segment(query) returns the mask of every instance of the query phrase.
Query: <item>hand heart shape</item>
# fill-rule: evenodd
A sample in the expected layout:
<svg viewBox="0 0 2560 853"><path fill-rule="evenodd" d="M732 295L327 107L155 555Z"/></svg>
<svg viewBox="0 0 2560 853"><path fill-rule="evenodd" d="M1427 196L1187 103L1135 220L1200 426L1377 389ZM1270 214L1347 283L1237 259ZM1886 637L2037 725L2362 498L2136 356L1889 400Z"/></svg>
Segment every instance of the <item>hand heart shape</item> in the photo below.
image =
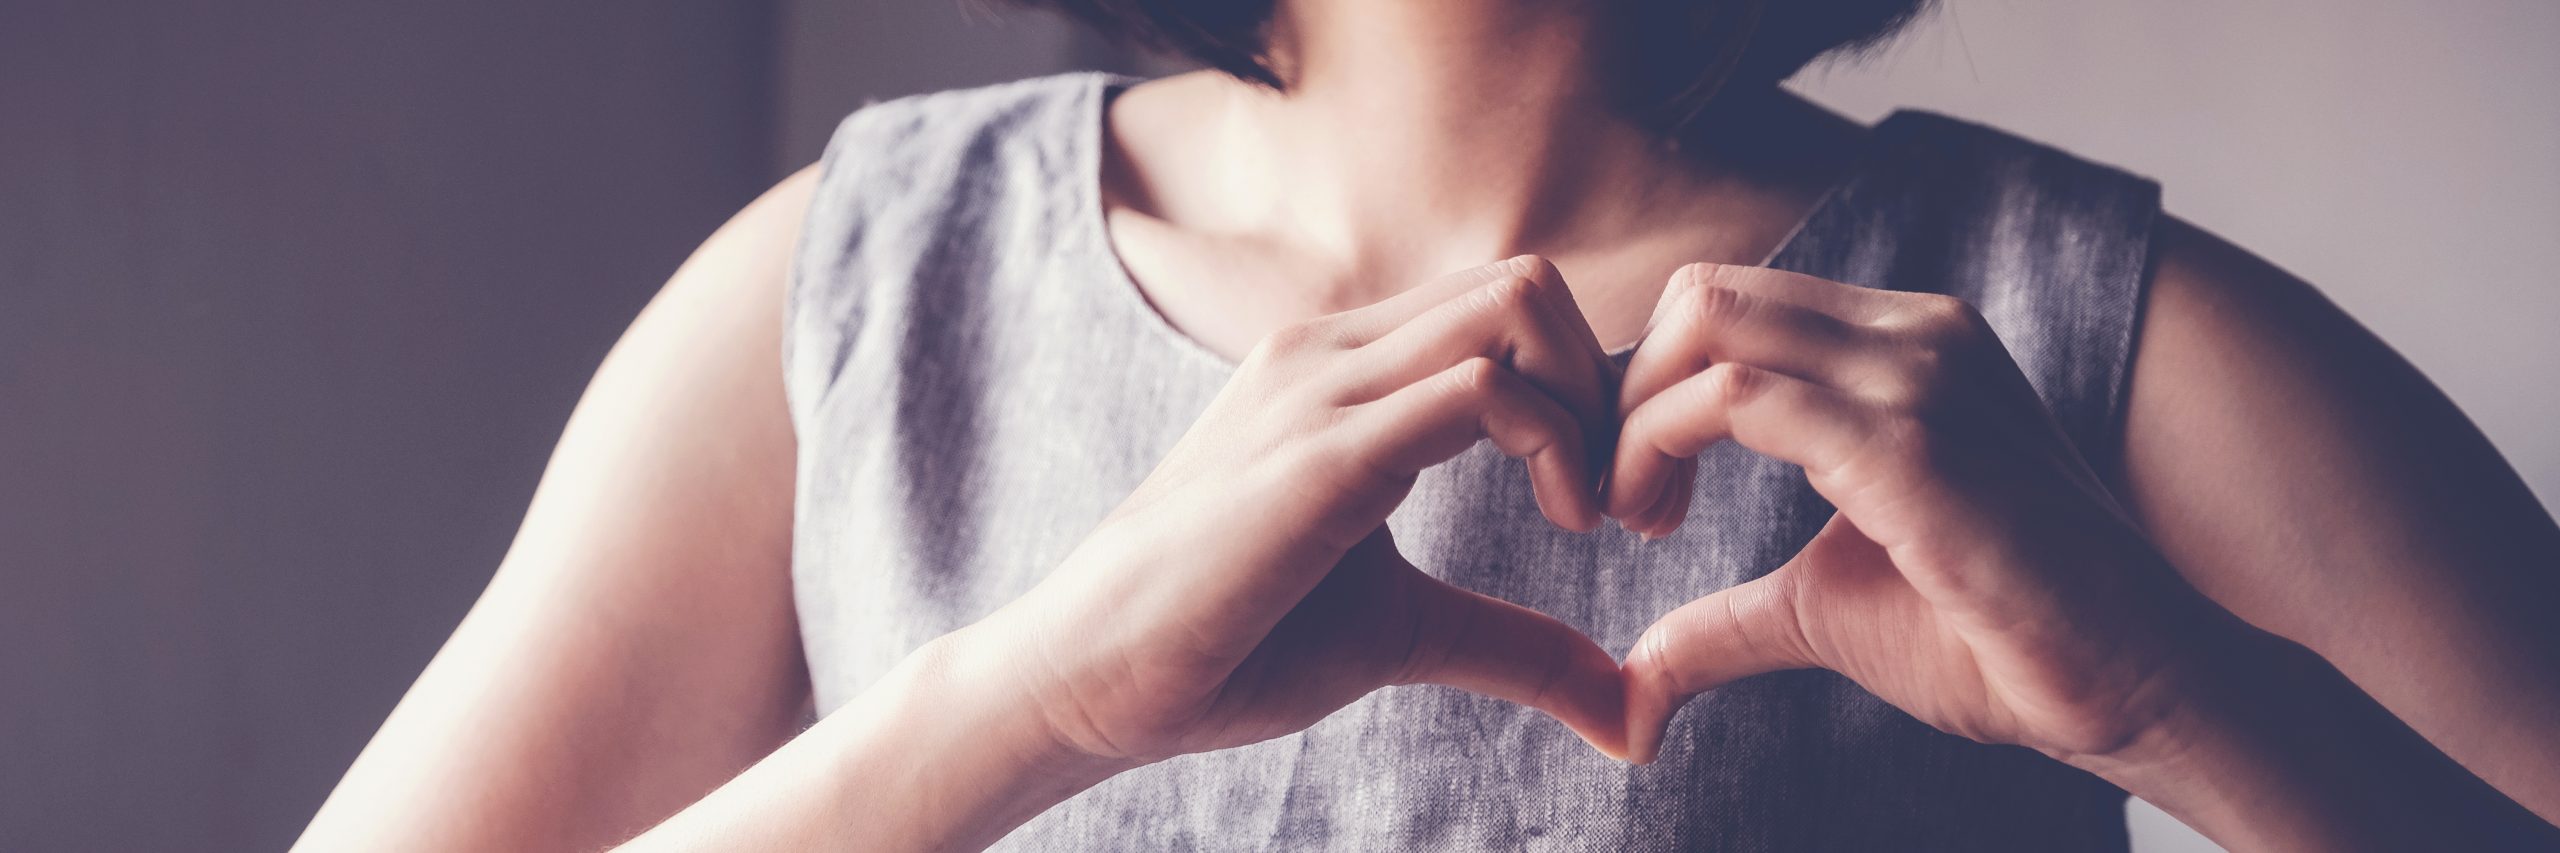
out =
<svg viewBox="0 0 2560 853"><path fill-rule="evenodd" d="M1030 721L1074 757L1134 764L1297 732L1381 685L1443 683L1541 709L1611 756L1651 761L1672 714L1692 695L1758 672L1810 667L1832 668L1928 723L1979 740L2024 744L2063 756L2107 754L2168 713L2193 642L2220 614L2178 579L2108 496L1981 318L1954 298L1870 290L1767 269L1693 265L1676 274L1623 377L1602 349L1553 265L1518 258L1448 276L1369 307L1293 325L1267 338L1151 476L1039 587L964 632L971 647L997 649ZM1800 467L1839 513L1800 555L1770 574L1664 614L1622 663L1587 637L1548 616L1440 582L1398 556L1383 523L1423 471L1483 440L1526 462L1541 510L1556 525L1588 533L1608 514L1639 534L1669 534L1687 513L1697 454L1726 439Z"/></svg>

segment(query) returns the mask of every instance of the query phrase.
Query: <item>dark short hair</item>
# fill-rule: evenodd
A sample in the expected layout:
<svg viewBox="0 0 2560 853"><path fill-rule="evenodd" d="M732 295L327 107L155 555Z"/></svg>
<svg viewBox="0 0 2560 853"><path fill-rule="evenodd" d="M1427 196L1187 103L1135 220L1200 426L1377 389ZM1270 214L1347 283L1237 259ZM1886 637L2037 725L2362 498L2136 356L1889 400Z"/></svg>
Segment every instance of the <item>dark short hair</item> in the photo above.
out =
<svg viewBox="0 0 2560 853"><path fill-rule="evenodd" d="M1773 85L1827 54L1862 51L1883 42L1919 15L1932 0L1614 0L1620 16L1614 31L1623 35L1623 84L1631 109L1676 127L1702 108L1704 99L1724 87ZM1265 38L1276 0L1011 0L1018 5L1053 9L1086 22L1123 44L1177 54L1248 81L1285 89L1282 71L1269 64Z"/></svg>

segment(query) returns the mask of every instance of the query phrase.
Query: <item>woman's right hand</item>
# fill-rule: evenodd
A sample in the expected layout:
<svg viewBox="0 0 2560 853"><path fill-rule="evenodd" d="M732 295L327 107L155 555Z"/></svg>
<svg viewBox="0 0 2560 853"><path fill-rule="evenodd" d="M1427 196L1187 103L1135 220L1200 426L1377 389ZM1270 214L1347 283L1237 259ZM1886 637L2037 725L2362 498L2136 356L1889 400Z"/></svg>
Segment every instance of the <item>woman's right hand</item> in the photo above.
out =
<svg viewBox="0 0 2560 853"><path fill-rule="evenodd" d="M1578 631L1540 613L1444 584L1400 558L1383 524L1423 471L1489 437L1505 454L1526 458L1540 509L1557 525L1587 533L1601 522L1593 473L1614 437L1616 374L1554 267L1532 256L1456 273L1366 308L1288 326L1264 340L1159 467L1052 574L1024 596L952 637L956 651L1007 675L1003 693L1072 755L1129 767L1181 754L1245 745L1301 730L1380 686L1417 683L1445 684L1533 707L1556 718L1609 755L1623 754L1623 686L1614 658Z"/></svg>

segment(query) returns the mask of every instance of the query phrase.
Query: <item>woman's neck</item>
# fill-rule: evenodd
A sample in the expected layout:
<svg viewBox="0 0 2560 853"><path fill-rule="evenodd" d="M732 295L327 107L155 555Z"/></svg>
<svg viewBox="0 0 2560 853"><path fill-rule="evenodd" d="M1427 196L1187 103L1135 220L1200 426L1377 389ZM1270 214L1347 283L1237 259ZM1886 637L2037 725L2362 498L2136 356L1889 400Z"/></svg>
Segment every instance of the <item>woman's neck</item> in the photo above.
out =
<svg viewBox="0 0 2560 853"><path fill-rule="evenodd" d="M1208 72L1140 85L1110 110L1104 176L1112 233L1133 275L1174 321L1204 338L1251 342L1262 329L1229 316L1235 311L1293 316L1363 305L1444 272L1530 251L1556 260L1608 339L1632 337L1672 269L1685 261L1756 262L1788 233L1846 164L1841 152L1860 135L1855 125L1790 96L1722 98L1676 148L1623 112L1603 63L1605 21L1595 0L1281 0L1272 27L1272 61L1288 87L1283 94Z"/></svg>
<svg viewBox="0 0 2560 853"><path fill-rule="evenodd" d="M1488 0L1284 0L1272 19L1271 62L1289 85L1285 93L1219 78L1198 151L1214 151L1222 166L1207 172L1220 191L1189 222L1219 233L1252 233L1333 268L1346 278L1403 283L1515 253L1573 254L1640 240L1666 222L1714 220L1709 200L1735 200L1748 178L1695 151L1680 151L1617 109L1605 76L1603 3L1492 3Z"/></svg>
<svg viewBox="0 0 2560 853"><path fill-rule="evenodd" d="M1272 59L1289 86L1285 95L1231 83L1220 121L1208 131L1239 168L1224 170L1235 202L1220 230L1273 235L1356 270L1406 280L1523 251L1559 252L1625 235L1659 206L1694 196L1722 176L1612 109L1594 45L1601 44L1599 3L1461 0L1296 0L1280 3L1272 25Z"/></svg>

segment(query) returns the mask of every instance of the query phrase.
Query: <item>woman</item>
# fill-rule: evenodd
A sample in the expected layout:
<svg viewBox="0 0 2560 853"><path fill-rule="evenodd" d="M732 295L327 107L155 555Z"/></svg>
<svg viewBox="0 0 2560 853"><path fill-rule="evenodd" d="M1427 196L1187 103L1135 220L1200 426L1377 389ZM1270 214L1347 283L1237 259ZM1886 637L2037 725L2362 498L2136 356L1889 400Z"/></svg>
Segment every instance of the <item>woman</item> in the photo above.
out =
<svg viewBox="0 0 2560 853"><path fill-rule="evenodd" d="M2423 378L2298 280L2159 212L2152 183L1987 129L1911 112L1865 129L1782 93L1775 83L1821 53L1882 38L1917 2L1217 2L1060 5L1219 68L1142 83L1084 74L878 104L846 122L823 164L790 178L711 238L614 350L573 417L517 542L487 593L349 773L302 840L309 847L667 848L1058 849L2121 849L2123 792L2142 795L2233 849L2473 849L2552 844L2560 784L2560 628L2538 617L2560 532L2491 447Z"/></svg>

